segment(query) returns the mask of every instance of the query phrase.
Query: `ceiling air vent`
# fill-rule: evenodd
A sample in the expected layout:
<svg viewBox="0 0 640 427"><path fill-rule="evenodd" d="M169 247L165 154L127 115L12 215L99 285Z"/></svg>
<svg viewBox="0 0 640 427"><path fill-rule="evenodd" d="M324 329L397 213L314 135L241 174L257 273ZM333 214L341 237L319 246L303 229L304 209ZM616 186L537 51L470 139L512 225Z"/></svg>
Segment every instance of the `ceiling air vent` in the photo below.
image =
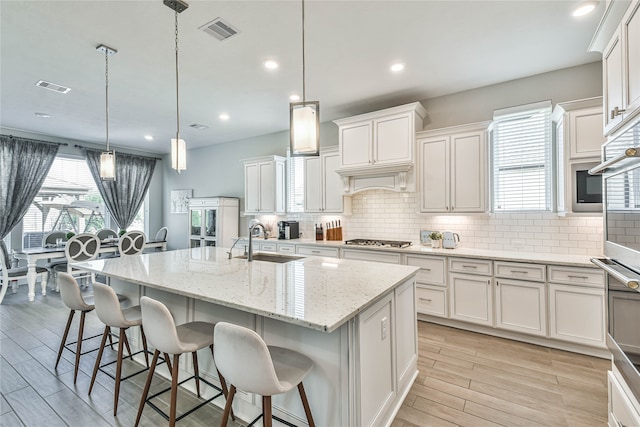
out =
<svg viewBox="0 0 640 427"><path fill-rule="evenodd" d="M41 80L36 83L36 86L51 90L60 93L64 94L68 93L71 89L70 88L59 85L49 82L42 80Z"/></svg>
<svg viewBox="0 0 640 427"><path fill-rule="evenodd" d="M198 28L222 42L238 34L239 30L235 29L228 23L221 18L218 17L208 23Z"/></svg>
<svg viewBox="0 0 640 427"><path fill-rule="evenodd" d="M208 126L200 124L195 123L188 126L198 130L203 130L208 128Z"/></svg>

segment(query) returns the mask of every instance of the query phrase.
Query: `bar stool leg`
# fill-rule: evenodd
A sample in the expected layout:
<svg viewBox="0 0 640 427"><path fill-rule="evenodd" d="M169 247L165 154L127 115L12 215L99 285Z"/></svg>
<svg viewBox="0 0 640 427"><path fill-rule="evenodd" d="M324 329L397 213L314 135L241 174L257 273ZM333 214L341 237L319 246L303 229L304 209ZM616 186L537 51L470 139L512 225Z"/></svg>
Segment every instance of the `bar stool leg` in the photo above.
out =
<svg viewBox="0 0 640 427"><path fill-rule="evenodd" d="M263 426L266 427L272 427L272 415L271 396L263 396L262 400L263 418Z"/></svg>
<svg viewBox="0 0 640 427"><path fill-rule="evenodd" d="M114 416L116 416L117 412L119 393L120 384L122 367L123 351L123 343L126 338L124 328L120 328L118 347L117 359L116 368L115 387L114 398Z"/></svg>
<svg viewBox="0 0 640 427"><path fill-rule="evenodd" d="M132 352L130 347L126 333L126 331L123 335L124 339L124 343L127 349L129 356L130 360L134 361L133 360Z"/></svg>
<svg viewBox="0 0 640 427"><path fill-rule="evenodd" d="M178 391L177 387L178 383L179 363L179 355L175 354L173 357L172 376L171 392L170 405L170 412L169 427L175 427L176 420L177 400L177 395Z"/></svg>
<svg viewBox="0 0 640 427"><path fill-rule="evenodd" d="M164 353L164 358L166 362L169 372L170 375L172 375L172 369L171 360L170 356L166 353Z"/></svg>
<svg viewBox="0 0 640 427"><path fill-rule="evenodd" d="M192 352L192 357L194 368L194 375L196 386L197 396L201 398L200 389L200 381L198 363L197 352Z"/></svg>
<svg viewBox="0 0 640 427"><path fill-rule="evenodd" d="M99 350L94 367L88 395L90 395L95 382L96 377L100 364L103 352L106 342L108 336L110 336L110 326L105 326L104 332Z"/></svg>
<svg viewBox="0 0 640 427"><path fill-rule="evenodd" d="M149 368L149 361L148 348L143 326L141 324L140 326L141 336L143 345L145 361L146 363L146 367Z"/></svg>
<svg viewBox="0 0 640 427"><path fill-rule="evenodd" d="M298 384L298 389L302 402L308 422L309 426L310 427L315 427L315 424L313 419L308 401L303 385L303 383L302 382Z"/></svg>
<svg viewBox="0 0 640 427"><path fill-rule="evenodd" d="M151 366L149 370L146 382L143 391L134 427L138 426L146 401L149 391L160 352L157 350L155 350L152 360Z"/></svg>
<svg viewBox="0 0 640 427"><path fill-rule="evenodd" d="M229 393L227 397L225 406L221 422L221 427L226 427L231 410L233 400L236 390L235 386L231 384L230 388Z"/></svg>
<svg viewBox="0 0 640 427"><path fill-rule="evenodd" d="M222 390L225 397L225 399L227 399L229 394L226 381L224 377L216 367L217 374L220 381ZM214 357L214 361L215 363L214 350L213 345L210 345L209 347L211 351L212 357ZM236 420L233 410L231 408L230 413L231 417L233 421L237 421Z"/></svg>
<svg viewBox="0 0 640 427"><path fill-rule="evenodd" d="M63 335L56 362L55 367L57 369L64 348L66 343L66 341L75 312L75 310L71 310L69 314L67 323Z"/></svg>
<svg viewBox="0 0 640 427"><path fill-rule="evenodd" d="M77 376L81 354L82 340L86 311L82 311L81 313L79 329L78 336L76 354L75 360L74 379L74 384L76 384Z"/></svg>

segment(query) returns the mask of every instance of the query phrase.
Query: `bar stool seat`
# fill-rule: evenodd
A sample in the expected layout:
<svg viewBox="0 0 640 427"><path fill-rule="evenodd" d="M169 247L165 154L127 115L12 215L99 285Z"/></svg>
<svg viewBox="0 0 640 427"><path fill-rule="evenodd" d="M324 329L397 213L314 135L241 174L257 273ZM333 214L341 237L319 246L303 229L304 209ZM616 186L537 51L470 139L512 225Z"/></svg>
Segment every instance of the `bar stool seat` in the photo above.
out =
<svg viewBox="0 0 640 427"><path fill-rule="evenodd" d="M141 306L121 308L118 296L112 288L106 285L97 282L93 284L96 311L99 319L105 324L103 336L95 364L88 394L91 394L98 371L100 370L115 380L114 399L114 416L117 415L119 393L121 381L128 379L149 369L147 343L142 323ZM143 351L146 363L146 367L122 378L123 344L126 348L132 361L133 356ZM111 333L111 327L119 329L119 335L117 357L115 361L106 364L100 365L107 338ZM132 354L125 330L135 326L140 326L143 346L143 350ZM102 368L116 362L116 375L112 375Z"/></svg>
<svg viewBox="0 0 640 427"><path fill-rule="evenodd" d="M310 358L298 352L285 348L273 346L267 346L263 339L254 331L244 327L224 322L216 323L214 334L214 353L217 367L229 382L230 386L229 394L221 422L222 427L226 426L236 389L251 393L262 395L262 413L248 425L252 425L263 416L263 426L272 427L272 418L287 425L292 426L289 422L272 415L271 396L285 393L297 387L301 398L309 426L315 426L302 381L313 368L313 363Z"/></svg>
<svg viewBox="0 0 640 427"><path fill-rule="evenodd" d="M178 421L221 395L227 396L227 389L224 377L218 372L222 389L200 377L198 365L197 351L204 348L209 347L213 357L213 335L215 324L201 321L191 322L177 326L168 308L162 303L143 295L140 300L142 311L142 322L147 331L149 342L156 348L141 399L135 424L138 427L145 404L150 406L168 420L171 427ZM218 391L213 397L202 402L178 417L177 412L177 386L195 378L197 394L200 398L200 385L201 381ZM171 376L171 387L148 397L149 390L160 353L164 353ZM194 367L194 375L178 383L179 363L179 356L184 353L191 353ZM171 392L169 416L162 411L150 400L170 390ZM173 354L173 363L169 362L169 354Z"/></svg>

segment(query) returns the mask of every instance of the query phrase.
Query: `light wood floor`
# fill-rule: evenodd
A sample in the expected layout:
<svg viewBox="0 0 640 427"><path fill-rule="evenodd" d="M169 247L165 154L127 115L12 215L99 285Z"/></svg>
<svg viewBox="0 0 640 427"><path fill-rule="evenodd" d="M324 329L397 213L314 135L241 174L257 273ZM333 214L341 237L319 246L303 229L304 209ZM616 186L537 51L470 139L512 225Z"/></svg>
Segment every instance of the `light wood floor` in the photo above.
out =
<svg viewBox="0 0 640 427"><path fill-rule="evenodd" d="M425 323L419 321L419 376L394 422L393 427L436 426L602 426L606 425L607 401L606 372L610 363L604 360ZM51 293L46 297L37 295L34 303L27 302L25 286L21 286L16 294L8 294L0 308L0 423L2 427L23 426L132 426L146 374L142 374L122 383L117 417L113 417L113 380L99 373L92 396L86 395L96 353L83 355L77 385L73 385L73 354L66 351L57 372L53 368L57 351L68 313L57 294ZM179 426L218 426L221 412L210 404L180 422ZM145 408L141 426L167 425L166 421L151 409ZM94 335L101 333L103 327L93 312L87 318L87 333ZM196 397L187 392L180 392L178 412L196 401ZM169 385L163 379L155 379L151 393ZM103 361L113 359L113 352L106 350ZM77 328L72 328L69 336L77 336ZM98 338L85 346L98 345Z"/></svg>

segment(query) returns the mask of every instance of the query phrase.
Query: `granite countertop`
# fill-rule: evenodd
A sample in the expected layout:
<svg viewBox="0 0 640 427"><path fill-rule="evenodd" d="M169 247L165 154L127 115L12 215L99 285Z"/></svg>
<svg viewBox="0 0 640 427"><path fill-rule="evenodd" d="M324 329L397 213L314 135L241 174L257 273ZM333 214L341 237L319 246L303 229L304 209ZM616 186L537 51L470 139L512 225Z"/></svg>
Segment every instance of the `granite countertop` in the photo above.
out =
<svg viewBox="0 0 640 427"><path fill-rule="evenodd" d="M257 261L248 262L244 259L228 259L227 248L203 247L90 261L76 264L81 268L107 276L185 296L296 324L321 331L332 332L417 272L417 267L318 257L309 257L285 263Z"/></svg>
<svg viewBox="0 0 640 427"><path fill-rule="evenodd" d="M589 260L594 257L602 257L602 254L584 255L561 254L546 252L542 253L470 248L460 247L453 249L434 249L429 246L424 246L414 243L406 248L395 248L368 246L347 245L342 241L317 241L313 239L303 239L281 240L270 238L268 242L309 246L310 245L322 247L334 247L344 249L369 250L402 253L470 258L474 258L506 261L549 264L582 267L595 267ZM265 240L261 238L253 241L265 242Z"/></svg>

